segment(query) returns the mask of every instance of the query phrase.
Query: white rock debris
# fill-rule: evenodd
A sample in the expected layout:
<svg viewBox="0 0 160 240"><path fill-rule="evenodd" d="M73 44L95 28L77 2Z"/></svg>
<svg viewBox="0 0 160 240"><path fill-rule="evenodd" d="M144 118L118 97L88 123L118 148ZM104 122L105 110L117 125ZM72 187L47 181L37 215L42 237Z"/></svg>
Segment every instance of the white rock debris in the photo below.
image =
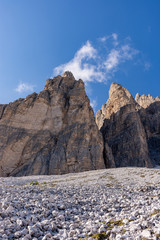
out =
<svg viewBox="0 0 160 240"><path fill-rule="evenodd" d="M35 240L50 240L54 239L58 240L101 239L113 239L118 240L122 239L133 240L151 239L156 240L160 239L160 169L132 168L119 168L117 169L111 169L91 171L75 174L70 174L58 176L37 176L0 178L0 239L7 240L17 239L26 240L32 239Z"/></svg>

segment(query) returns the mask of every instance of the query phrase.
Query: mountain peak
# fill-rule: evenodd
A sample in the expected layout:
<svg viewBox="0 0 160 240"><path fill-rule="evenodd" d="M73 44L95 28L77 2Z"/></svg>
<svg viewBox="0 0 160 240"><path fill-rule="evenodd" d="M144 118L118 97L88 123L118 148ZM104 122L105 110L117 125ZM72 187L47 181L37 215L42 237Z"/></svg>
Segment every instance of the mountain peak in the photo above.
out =
<svg viewBox="0 0 160 240"><path fill-rule="evenodd" d="M63 77L74 78L75 79L73 74L71 74L73 73L69 71L65 71L62 76Z"/></svg>

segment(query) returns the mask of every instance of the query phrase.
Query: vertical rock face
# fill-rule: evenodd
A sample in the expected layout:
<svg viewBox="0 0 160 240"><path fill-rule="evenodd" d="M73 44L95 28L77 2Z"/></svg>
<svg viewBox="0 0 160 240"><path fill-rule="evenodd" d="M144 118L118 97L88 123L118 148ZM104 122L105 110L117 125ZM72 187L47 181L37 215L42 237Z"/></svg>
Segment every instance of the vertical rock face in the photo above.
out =
<svg viewBox="0 0 160 240"><path fill-rule="evenodd" d="M137 111L137 105L135 101L129 91L117 83L113 83L110 88L109 94L109 98L106 104L102 105L102 109L97 112L96 121L99 128L102 133L104 138L104 142L108 144L111 149L114 159L115 167L133 166L137 166L141 167L145 166L148 167L152 166L149 156L147 143L146 138L146 134L143 126L141 120L139 113Z"/></svg>
<svg viewBox="0 0 160 240"><path fill-rule="evenodd" d="M103 138L96 125L93 111L90 105L89 100L85 92L83 80L76 81L71 72L66 72L62 77L58 76L53 79L47 80L44 90L38 94L34 93L24 99L20 99L7 105L0 105L0 176L14 176L48 174L60 174L72 172L78 172L88 170L104 168L103 151Z"/></svg>
<svg viewBox="0 0 160 240"><path fill-rule="evenodd" d="M139 111L138 111L141 118L142 123L144 127L146 134L149 152L149 155L153 163L154 162L156 165L160 165L160 97L153 98L151 95L141 95L143 96L138 95L137 94L135 99L140 106Z"/></svg>

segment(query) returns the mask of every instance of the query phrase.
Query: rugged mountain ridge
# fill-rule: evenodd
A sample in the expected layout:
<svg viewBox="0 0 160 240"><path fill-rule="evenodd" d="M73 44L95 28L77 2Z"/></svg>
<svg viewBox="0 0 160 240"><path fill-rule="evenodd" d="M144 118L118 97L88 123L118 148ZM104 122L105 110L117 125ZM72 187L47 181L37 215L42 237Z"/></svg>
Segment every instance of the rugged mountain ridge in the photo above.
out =
<svg viewBox="0 0 160 240"><path fill-rule="evenodd" d="M160 163L160 122L159 118L160 114L160 97L154 98L150 95L144 95L140 96L138 93L135 98L135 100L127 89L116 83L112 83L109 92L109 98L108 100L97 113L96 118L96 122L99 128L103 135L104 143L108 144L112 151L114 162L116 167L132 166L147 167L152 167ZM111 167L109 164L107 167Z"/></svg>
<svg viewBox="0 0 160 240"><path fill-rule="evenodd" d="M12 103L0 105L0 176L14 176L54 174L60 174L105 168L130 166L147 167L152 167L160 163L160 97L154 98L150 95L141 95L137 94L135 100L127 89L116 83L112 83L109 92L109 99L97 113L95 122L94 114L85 90L83 80L76 80L71 72L65 72L62 76L58 76L52 79L47 80L44 90L38 94L34 93L28 96L24 99L19 99Z"/></svg>
<svg viewBox="0 0 160 240"><path fill-rule="evenodd" d="M75 80L74 76L70 72L66 72L63 76L58 76L52 79L47 80L44 90L38 94L34 93L28 96L24 99L20 99L7 105L0 105L0 176L16 176L29 175L52 174L59 174L104 168L103 151L103 139L95 122L95 117L84 88L84 84L82 80Z"/></svg>

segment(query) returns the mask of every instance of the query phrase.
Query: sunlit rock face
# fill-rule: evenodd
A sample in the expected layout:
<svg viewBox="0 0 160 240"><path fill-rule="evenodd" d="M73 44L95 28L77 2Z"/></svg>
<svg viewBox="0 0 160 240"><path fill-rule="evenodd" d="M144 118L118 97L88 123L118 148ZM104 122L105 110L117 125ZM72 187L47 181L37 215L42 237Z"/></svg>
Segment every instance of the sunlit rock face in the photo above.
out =
<svg viewBox="0 0 160 240"><path fill-rule="evenodd" d="M0 176L12 176L60 174L105 168L133 166L144 167L152 167L156 165L160 165L160 97L153 98L151 95L142 95L136 94L135 100L128 90L116 83L112 83L109 92L109 99L96 114L96 121L88 98L85 92L84 84L82 80L76 80L71 72L66 71L63 75L47 80L44 90L38 94L34 93L28 96L24 99L19 99L12 103L0 105Z"/></svg>
<svg viewBox="0 0 160 240"><path fill-rule="evenodd" d="M96 117L96 121L99 128L103 135L104 142L108 144L112 151L114 162L116 167L120 167L129 166L149 167L154 166L152 162L149 155L146 132L139 113L137 109L141 108L136 102L128 90L124 88L120 85L116 83L112 83L109 92L109 98L106 104L103 105L101 110L98 111Z"/></svg>
<svg viewBox="0 0 160 240"><path fill-rule="evenodd" d="M102 135L99 131L95 121L94 114L84 88L84 84L82 80L75 80L74 76L69 72L65 72L63 76L58 76L52 79L47 80L44 90L38 94L34 93L28 96L24 99L19 99L15 102L4 105L0 105L0 176L16 176L29 175L52 174L59 174L104 168L103 151L103 140Z"/></svg>

